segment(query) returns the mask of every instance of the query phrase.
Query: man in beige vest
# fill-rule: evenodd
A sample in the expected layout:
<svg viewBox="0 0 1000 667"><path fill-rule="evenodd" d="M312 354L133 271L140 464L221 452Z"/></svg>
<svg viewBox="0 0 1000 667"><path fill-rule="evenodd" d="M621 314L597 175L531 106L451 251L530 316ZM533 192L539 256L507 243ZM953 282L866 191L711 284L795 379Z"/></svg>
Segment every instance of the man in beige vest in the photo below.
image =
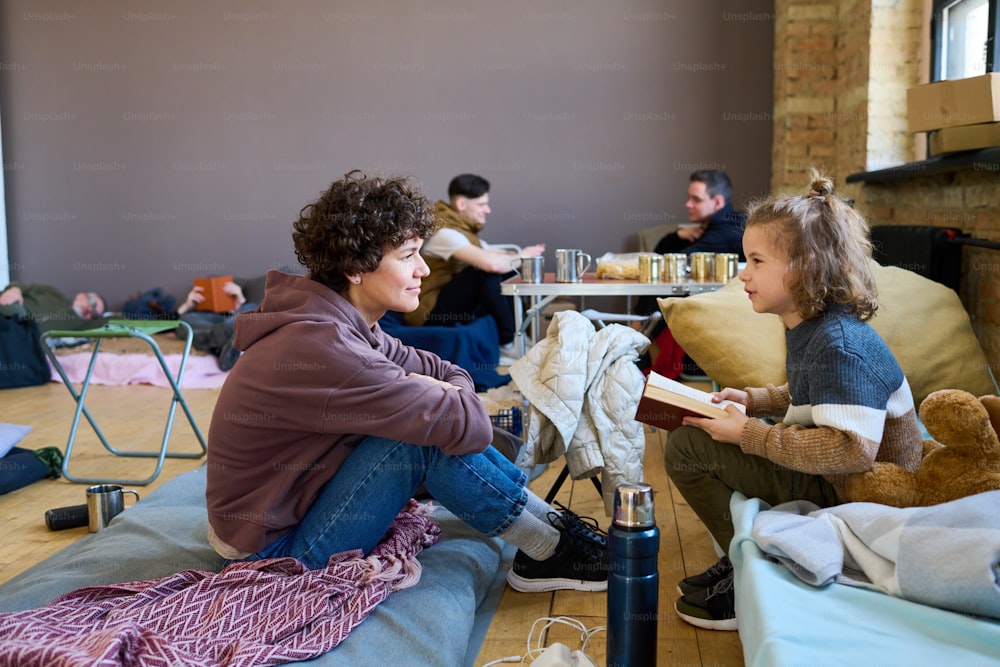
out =
<svg viewBox="0 0 1000 667"><path fill-rule="evenodd" d="M519 255L510 251L492 246L479 236L491 211L489 204L489 182L483 177L473 174L461 174L450 181L448 192L450 203L436 201L435 208L437 230L425 243L421 251L432 273L422 281L419 308L405 316L407 324L417 327L424 324L450 326L471 321L484 315L490 315L496 324L502 356L511 351L514 335L513 305L510 298L501 294L500 283L511 276L520 265L519 256L540 256L546 248L542 244L525 247Z"/></svg>

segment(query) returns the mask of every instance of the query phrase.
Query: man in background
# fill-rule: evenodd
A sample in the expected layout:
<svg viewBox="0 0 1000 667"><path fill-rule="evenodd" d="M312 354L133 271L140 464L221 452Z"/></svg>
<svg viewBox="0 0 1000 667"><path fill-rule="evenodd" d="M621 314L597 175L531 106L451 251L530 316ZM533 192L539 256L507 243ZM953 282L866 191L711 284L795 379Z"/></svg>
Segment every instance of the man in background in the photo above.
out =
<svg viewBox="0 0 1000 667"><path fill-rule="evenodd" d="M210 353L215 356L221 370L226 371L231 369L240 356L240 350L234 347L235 321L235 314L255 310L258 304L248 303L241 285L231 281L223 285L223 292L233 297L233 310L228 312L200 311L197 306L205 300L204 288L196 285L190 290L182 304L177 308L177 315L192 328L192 346L197 350Z"/></svg>
<svg viewBox="0 0 1000 667"><path fill-rule="evenodd" d="M743 229L747 215L734 209L731 202L733 190L731 180L724 171L706 169L692 172L689 177L688 196L685 206L690 223L666 235L657 243L654 252L662 254L671 253L684 253L689 255L696 252L736 253L741 261L745 261L742 245ZM697 379L706 377L703 370L678 346L662 320L649 335L654 344L641 361L640 366L646 369L648 364L658 373L674 379L679 377ZM636 312L651 313L659 307L654 297L641 297L636 304Z"/></svg>
<svg viewBox="0 0 1000 667"><path fill-rule="evenodd" d="M731 201L733 189L730 178L722 170L697 170L690 174L687 200L685 205L689 222L694 224L684 226L666 235L657 244L653 252L662 254L703 252L734 253L740 255L741 262L745 259L742 249L743 226L746 216L733 208Z"/></svg>
<svg viewBox="0 0 1000 667"><path fill-rule="evenodd" d="M543 253L546 247L540 244L524 248L520 253L492 246L479 236L491 211L489 197L490 182L481 176L466 173L454 177L448 187L449 202L439 201L435 203L436 232L425 242L421 252L430 269L430 275L422 280L419 307L406 315L406 323L411 326L434 325L450 326L471 321L484 315L490 315L496 324L502 357L512 352L515 331L512 299L501 294L500 283L513 275L520 264L519 256L536 257Z"/></svg>

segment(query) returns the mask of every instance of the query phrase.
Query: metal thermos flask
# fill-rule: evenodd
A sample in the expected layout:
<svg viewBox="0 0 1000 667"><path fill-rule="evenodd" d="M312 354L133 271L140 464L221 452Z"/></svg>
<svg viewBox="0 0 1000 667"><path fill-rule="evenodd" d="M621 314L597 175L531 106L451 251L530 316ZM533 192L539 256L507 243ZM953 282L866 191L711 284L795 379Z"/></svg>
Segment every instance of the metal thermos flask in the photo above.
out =
<svg viewBox="0 0 1000 667"><path fill-rule="evenodd" d="M85 526L89 525L89 513L87 504L65 507L47 510L44 515L46 524L49 529L55 531Z"/></svg>
<svg viewBox="0 0 1000 667"><path fill-rule="evenodd" d="M659 531L655 523L652 487L645 483L627 483L617 486L614 499L614 517L608 532L609 560L607 628L607 667L655 667L657 655L658 598L658 569Z"/></svg>

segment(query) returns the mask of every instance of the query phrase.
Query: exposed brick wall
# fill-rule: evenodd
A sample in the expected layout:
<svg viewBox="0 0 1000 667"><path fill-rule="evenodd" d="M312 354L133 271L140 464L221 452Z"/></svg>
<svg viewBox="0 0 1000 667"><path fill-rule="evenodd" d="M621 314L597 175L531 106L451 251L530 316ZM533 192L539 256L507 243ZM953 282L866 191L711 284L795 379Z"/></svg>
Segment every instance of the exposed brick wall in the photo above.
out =
<svg viewBox="0 0 1000 667"><path fill-rule="evenodd" d="M994 377L1000 379L1000 300L1000 251L966 245L963 255L963 280L961 292L962 299L970 313L973 327L994 373Z"/></svg>
<svg viewBox="0 0 1000 667"><path fill-rule="evenodd" d="M915 168L912 177L886 183L844 184L848 175L912 162L925 158L925 134L911 135L906 129L906 89L928 80L930 4L928 0L775 0L775 94L772 190L776 192L801 192L807 188L809 168L815 167L832 176L842 194L853 199L872 225L913 224L957 227L979 238L1000 240L1000 192L1000 174L984 165L946 174L928 175ZM963 281L961 296L993 369L1000 368L1000 259L999 251L968 247L963 254Z"/></svg>
<svg viewBox="0 0 1000 667"><path fill-rule="evenodd" d="M772 191L794 192L806 188L810 168L816 167L828 172L833 171L838 145L837 101L838 41L840 37L836 19L836 2L808 2L801 0L777 0L775 4L776 29L775 40L774 148L772 154Z"/></svg>

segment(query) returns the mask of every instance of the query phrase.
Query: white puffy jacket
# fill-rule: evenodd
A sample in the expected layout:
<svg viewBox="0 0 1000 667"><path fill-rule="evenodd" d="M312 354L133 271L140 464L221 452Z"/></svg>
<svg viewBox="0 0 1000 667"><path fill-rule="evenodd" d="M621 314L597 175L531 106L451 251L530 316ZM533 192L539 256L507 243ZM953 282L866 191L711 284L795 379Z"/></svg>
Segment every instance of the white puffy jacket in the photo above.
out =
<svg viewBox="0 0 1000 667"><path fill-rule="evenodd" d="M565 455L571 479L580 480L600 474L606 513L612 514L615 488L621 483L642 481L645 440L642 424L633 419L645 379L636 364L640 353L650 344L645 336L626 326L613 324L596 331L591 321L574 310L555 313L544 338L509 368L511 376L530 405L525 452L520 463L526 467L554 461Z"/></svg>

